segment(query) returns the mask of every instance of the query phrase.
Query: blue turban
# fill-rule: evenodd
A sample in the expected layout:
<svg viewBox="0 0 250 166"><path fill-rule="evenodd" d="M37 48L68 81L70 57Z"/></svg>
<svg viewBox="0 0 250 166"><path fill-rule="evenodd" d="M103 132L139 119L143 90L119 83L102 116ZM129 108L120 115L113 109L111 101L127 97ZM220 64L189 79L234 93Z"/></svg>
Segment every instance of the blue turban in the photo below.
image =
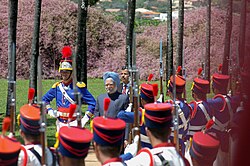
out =
<svg viewBox="0 0 250 166"><path fill-rule="evenodd" d="M120 81L119 74L118 74L114 72L105 72L103 76L104 84L105 84L106 79L111 78L113 79L116 85L117 88L118 86L120 83Z"/></svg>

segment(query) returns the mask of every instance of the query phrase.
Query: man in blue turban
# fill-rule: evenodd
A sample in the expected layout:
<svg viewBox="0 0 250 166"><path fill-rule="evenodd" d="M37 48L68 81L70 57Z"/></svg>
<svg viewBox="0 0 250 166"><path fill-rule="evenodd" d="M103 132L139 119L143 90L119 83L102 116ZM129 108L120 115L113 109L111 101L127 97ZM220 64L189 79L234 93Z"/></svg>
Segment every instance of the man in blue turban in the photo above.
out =
<svg viewBox="0 0 250 166"><path fill-rule="evenodd" d="M106 117L115 118L120 110L125 110L128 106L129 100L127 95L124 95L117 90L118 87L120 83L120 79L118 74L114 72L108 72L104 73L103 77L106 93L102 94L97 97L96 105L94 113L95 116L103 116L104 114L104 108L103 104L104 98L110 98L110 103L109 107L107 111Z"/></svg>

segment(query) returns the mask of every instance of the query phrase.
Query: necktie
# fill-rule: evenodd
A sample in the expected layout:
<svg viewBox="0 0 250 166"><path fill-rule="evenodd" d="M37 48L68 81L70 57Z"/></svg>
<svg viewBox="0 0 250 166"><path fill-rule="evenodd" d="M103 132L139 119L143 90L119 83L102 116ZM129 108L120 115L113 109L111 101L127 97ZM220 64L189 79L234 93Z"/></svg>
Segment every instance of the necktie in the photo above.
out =
<svg viewBox="0 0 250 166"><path fill-rule="evenodd" d="M122 94L126 94L126 85L124 85L123 88Z"/></svg>

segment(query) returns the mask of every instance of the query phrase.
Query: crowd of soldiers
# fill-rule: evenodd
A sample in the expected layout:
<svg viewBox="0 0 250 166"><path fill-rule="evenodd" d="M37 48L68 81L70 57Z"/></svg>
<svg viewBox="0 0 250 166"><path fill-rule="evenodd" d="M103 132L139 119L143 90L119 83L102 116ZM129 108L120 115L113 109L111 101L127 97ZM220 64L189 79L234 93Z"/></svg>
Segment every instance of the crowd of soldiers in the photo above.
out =
<svg viewBox="0 0 250 166"><path fill-rule="evenodd" d="M39 106L30 102L22 106L17 120L20 127L20 135L24 142L23 146L12 136L6 136L6 132L11 119L5 118L3 122L3 131L0 140L0 165L76 165L85 165L85 160L90 146L92 143L98 161L103 165L147 165L180 166L185 165L202 166L211 166L232 165L236 152L235 148L239 140L239 124L242 119L242 114L247 97L246 91L240 90L233 93L228 93L228 84L230 76L221 74L219 70L211 76L212 86L213 98L206 98L210 91L210 82L202 78L200 68L197 76L193 81L191 90L193 101L188 104L185 98L186 80L177 70L175 75L171 76L167 86L167 95L170 99L162 102L162 96L157 100L158 84L153 84L149 81L141 84L139 88L139 103L138 112L140 134L131 134L131 130L135 129L134 123L136 119L130 94L132 81L127 67L123 67L120 75L115 72L104 72L103 79L106 93L99 95L96 100L88 90L83 82L74 82L72 73L74 72L69 47L62 50L63 58L60 63L59 71L63 80L55 83L42 99L46 106L47 114L56 118L57 134L57 140L54 148L42 147L41 139L41 110ZM88 104L88 110L81 117L81 103ZM249 74L242 71L242 81L249 79ZM57 108L53 109L49 103L55 98ZM177 125L174 122L173 112L177 112ZM91 131L84 127L90 122ZM250 89L242 86L238 89Z"/></svg>

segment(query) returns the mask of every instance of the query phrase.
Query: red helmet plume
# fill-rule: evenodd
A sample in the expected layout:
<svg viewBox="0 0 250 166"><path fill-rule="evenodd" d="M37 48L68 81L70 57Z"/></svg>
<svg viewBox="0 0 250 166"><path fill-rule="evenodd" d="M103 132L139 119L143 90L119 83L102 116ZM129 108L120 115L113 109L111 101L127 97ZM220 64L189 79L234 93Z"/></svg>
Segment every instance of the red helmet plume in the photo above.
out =
<svg viewBox="0 0 250 166"><path fill-rule="evenodd" d="M3 136L8 129L10 125L11 121L12 120L8 117L6 117L3 119L2 130Z"/></svg>
<svg viewBox="0 0 250 166"><path fill-rule="evenodd" d="M222 64L219 64L218 71L221 72L222 68Z"/></svg>
<svg viewBox="0 0 250 166"><path fill-rule="evenodd" d="M153 94L155 98L158 94L158 84L152 84L153 90Z"/></svg>
<svg viewBox="0 0 250 166"><path fill-rule="evenodd" d="M148 77L148 82L150 82L152 80L153 76L152 72Z"/></svg>
<svg viewBox="0 0 250 166"><path fill-rule="evenodd" d="M28 93L28 100L33 100L35 93L35 89L33 88L29 88Z"/></svg>
<svg viewBox="0 0 250 166"><path fill-rule="evenodd" d="M110 98L104 98L104 111L106 112L108 110L110 102L111 101Z"/></svg>
<svg viewBox="0 0 250 166"><path fill-rule="evenodd" d="M182 69L181 65L180 67L179 65L176 72L176 75L180 74L180 73Z"/></svg>
<svg viewBox="0 0 250 166"><path fill-rule="evenodd" d="M66 59L72 56L72 51L70 46L64 46L62 49L61 54L62 52L62 58L65 59Z"/></svg>
<svg viewBox="0 0 250 166"><path fill-rule="evenodd" d="M71 119L72 118L77 106L76 104L70 104L69 111L69 118Z"/></svg>
<svg viewBox="0 0 250 166"><path fill-rule="evenodd" d="M201 67L198 69L198 76L200 76L203 70Z"/></svg>

